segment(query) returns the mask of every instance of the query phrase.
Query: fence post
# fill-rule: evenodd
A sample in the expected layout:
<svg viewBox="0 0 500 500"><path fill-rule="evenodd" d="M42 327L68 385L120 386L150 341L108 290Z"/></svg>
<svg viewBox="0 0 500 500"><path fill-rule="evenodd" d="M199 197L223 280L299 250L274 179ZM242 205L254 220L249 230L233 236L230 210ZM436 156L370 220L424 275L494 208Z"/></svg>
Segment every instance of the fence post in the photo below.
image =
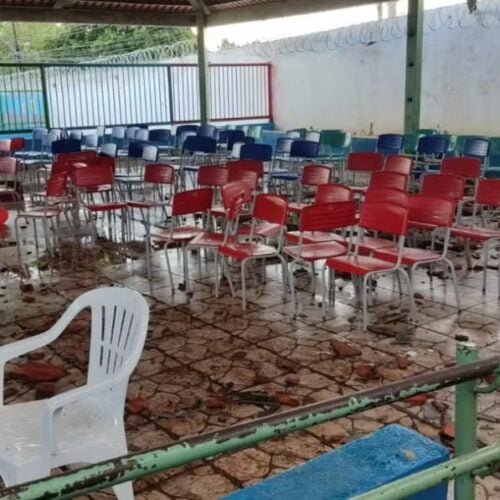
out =
<svg viewBox="0 0 500 500"><path fill-rule="evenodd" d="M40 67L40 71L42 91L42 98L43 102L44 112L45 128L50 129L51 127L50 121L49 102L47 88L46 76L45 72L45 68L42 64Z"/></svg>
<svg viewBox="0 0 500 500"><path fill-rule="evenodd" d="M471 381L462 383L456 386L455 393L455 456L458 457L462 455L476 451L477 429L477 395L475 389L477 383L476 379ZM473 474L469 472L461 475L456 478L454 485L454 500L473 500L475 497L475 482ZM457 345L456 356L457 364L461 365L473 362L478 359L478 350L476 345L472 343L460 343Z"/></svg>
<svg viewBox="0 0 500 500"><path fill-rule="evenodd" d="M172 66L169 64L167 67L167 75L168 91L169 107L170 123L173 124L175 123L174 110L173 97L172 76Z"/></svg>
<svg viewBox="0 0 500 500"><path fill-rule="evenodd" d="M199 102L200 116L200 121L202 125L208 123L209 119L209 70L207 62L207 54L205 44L205 37L206 27L205 16L203 12L198 12L197 17L197 47L198 69Z"/></svg>

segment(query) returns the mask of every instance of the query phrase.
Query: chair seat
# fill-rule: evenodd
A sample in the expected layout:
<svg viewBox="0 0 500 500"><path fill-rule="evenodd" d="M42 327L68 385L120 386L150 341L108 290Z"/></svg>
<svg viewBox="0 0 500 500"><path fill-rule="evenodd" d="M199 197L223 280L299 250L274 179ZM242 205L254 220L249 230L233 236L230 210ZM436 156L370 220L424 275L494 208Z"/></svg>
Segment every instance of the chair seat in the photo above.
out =
<svg viewBox="0 0 500 500"><path fill-rule="evenodd" d="M170 202L164 201L130 201L126 203L128 204L127 205L132 208L147 209L157 207L161 207L168 206Z"/></svg>
<svg viewBox="0 0 500 500"><path fill-rule="evenodd" d="M226 217L226 212L223 206L213 206L209 211L209 215L213 217L219 218L223 218ZM247 217L251 216L251 211L247 209L248 210L242 210L240 214L240 220Z"/></svg>
<svg viewBox="0 0 500 500"><path fill-rule="evenodd" d="M192 240L196 236L204 230L195 226L181 226L174 228L173 232L169 231L169 230L158 233L152 234L151 237L158 240L167 241L184 242Z"/></svg>
<svg viewBox="0 0 500 500"><path fill-rule="evenodd" d="M90 446L94 449L102 447L107 450L111 451L116 448L114 428L120 420L114 412L110 411L111 404L97 401L96 398L88 398L77 403L66 407L57 421L57 428L55 444L57 451L57 463L47 464L46 457L40 457L44 442L49 438L44 433L44 415L46 411L46 401L34 401L4 406L0 410L0 465L5 468L19 466L24 468L39 467L51 468L56 465L67 463L64 457L68 456L74 457L79 455L79 450L83 451ZM119 454L122 450L117 449L115 453Z"/></svg>
<svg viewBox="0 0 500 500"><path fill-rule="evenodd" d="M218 232L220 233L205 231L198 233L189 243L189 246L193 246L209 248L217 248L223 243L224 239L224 233Z"/></svg>
<svg viewBox="0 0 500 500"><path fill-rule="evenodd" d="M289 172L274 172L270 174L271 179L275 179L287 181L294 181L298 180L298 174Z"/></svg>
<svg viewBox="0 0 500 500"><path fill-rule="evenodd" d="M408 228L411 229L415 229L427 231L431 231L441 226L438 225L424 222L414 221L409 220L408 223Z"/></svg>
<svg viewBox="0 0 500 500"><path fill-rule="evenodd" d="M416 248L404 248L402 256L402 264L406 266L418 263L432 262L440 260L442 254L434 251ZM393 246L393 247L374 252L375 257L395 263L398 257L398 251L397 246Z"/></svg>
<svg viewBox="0 0 500 500"><path fill-rule="evenodd" d="M373 251L386 248L390 248L394 245L394 241L382 238L367 236L363 236L360 241L359 248L360 253L370 253Z"/></svg>
<svg viewBox="0 0 500 500"><path fill-rule="evenodd" d="M328 241L326 242L315 243L303 245L288 246L283 249L283 252L297 260L307 261L312 261L326 259L346 254L347 250L346 246L341 243L334 241Z"/></svg>
<svg viewBox="0 0 500 500"><path fill-rule="evenodd" d="M451 235L457 237L461 237L473 240L484 241L491 239L500 239L500 230L496 229L480 227L476 227L456 226L451 229Z"/></svg>
<svg viewBox="0 0 500 500"><path fill-rule="evenodd" d="M358 194L365 194L369 187L370 186L349 186L349 187L353 193Z"/></svg>
<svg viewBox="0 0 500 500"><path fill-rule="evenodd" d="M28 211L19 213L17 217L24 218L50 218L58 216L61 212L61 210L56 208L50 208L38 207Z"/></svg>
<svg viewBox="0 0 500 500"><path fill-rule="evenodd" d="M250 257L260 258L267 257L271 257L278 254L276 248L266 245L253 242L233 242L219 247L219 252L223 255L239 260L243 260Z"/></svg>
<svg viewBox="0 0 500 500"><path fill-rule="evenodd" d="M193 165L186 165L182 167L184 171L189 172L197 172L199 170L199 166Z"/></svg>
<svg viewBox="0 0 500 500"><path fill-rule="evenodd" d="M127 208L127 203L113 202L112 203L108 203L96 204L85 205L85 208L92 212L105 212L109 211L122 210Z"/></svg>
<svg viewBox="0 0 500 500"><path fill-rule="evenodd" d="M393 263L386 260L373 257L358 255L357 256L351 255L347 255L345 256L335 257L327 260L326 265L330 268L338 272L353 274L361 276L371 272L389 270L395 267Z"/></svg>
<svg viewBox="0 0 500 500"><path fill-rule="evenodd" d="M334 241L347 245L345 238L335 233L320 231L304 231L302 234L303 239L302 240L303 244L308 244L325 242ZM290 231L285 234L286 241L292 244L298 244L300 240L300 231Z"/></svg>
<svg viewBox="0 0 500 500"><path fill-rule="evenodd" d="M282 227L280 224L265 222L255 224L253 234L258 237L265 238L272 238L277 236L281 233ZM252 224L243 224L238 229L238 236L250 236Z"/></svg>

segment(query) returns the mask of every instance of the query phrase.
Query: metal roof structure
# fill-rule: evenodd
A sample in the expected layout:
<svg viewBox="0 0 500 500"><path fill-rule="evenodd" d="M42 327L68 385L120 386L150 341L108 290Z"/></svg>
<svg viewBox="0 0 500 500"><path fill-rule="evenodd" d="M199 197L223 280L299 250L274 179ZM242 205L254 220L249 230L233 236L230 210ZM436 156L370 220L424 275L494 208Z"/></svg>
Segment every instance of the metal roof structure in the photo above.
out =
<svg viewBox="0 0 500 500"><path fill-rule="evenodd" d="M251 21L316 12L325 10L374 3L378 0L0 0L0 20L5 21L82 23L125 24L176 26L196 26L199 14L204 15L206 27L232 23Z"/></svg>

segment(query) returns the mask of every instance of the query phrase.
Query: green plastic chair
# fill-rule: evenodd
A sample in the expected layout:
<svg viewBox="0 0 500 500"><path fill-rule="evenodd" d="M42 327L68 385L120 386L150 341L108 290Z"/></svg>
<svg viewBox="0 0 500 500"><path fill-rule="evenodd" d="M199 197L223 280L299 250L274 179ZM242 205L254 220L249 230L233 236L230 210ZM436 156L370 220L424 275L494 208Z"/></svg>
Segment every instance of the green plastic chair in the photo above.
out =
<svg viewBox="0 0 500 500"><path fill-rule="evenodd" d="M404 134L403 145L403 153L410 155L415 155L417 148L419 139L425 135L417 132L412 134Z"/></svg>
<svg viewBox="0 0 500 500"><path fill-rule="evenodd" d="M331 129L329 130L322 130L320 137L320 155L328 157L346 157L349 151L351 143L351 134L347 131L338 129L336 130Z"/></svg>
<svg viewBox="0 0 500 500"><path fill-rule="evenodd" d="M500 137L490 137L490 147L489 162L488 166L485 171L485 178L500 178Z"/></svg>

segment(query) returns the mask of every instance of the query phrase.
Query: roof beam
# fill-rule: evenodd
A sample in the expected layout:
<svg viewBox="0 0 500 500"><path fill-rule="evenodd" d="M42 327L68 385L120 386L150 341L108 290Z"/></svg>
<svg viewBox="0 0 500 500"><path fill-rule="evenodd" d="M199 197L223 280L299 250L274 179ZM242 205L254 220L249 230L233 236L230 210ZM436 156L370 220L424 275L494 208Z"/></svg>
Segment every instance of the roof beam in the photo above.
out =
<svg viewBox="0 0 500 500"><path fill-rule="evenodd" d="M205 0L188 0L195 10L204 12L202 13L207 16L211 14L211 12L209 8L204 1Z"/></svg>
<svg viewBox="0 0 500 500"><path fill-rule="evenodd" d="M43 22L50 23L59 22L64 23L95 24L134 25L159 26L186 26L191 27L196 26L196 18L194 15L182 14L166 14L153 11L151 12L135 12L117 11L111 12L103 10L91 9L57 8L55 9L50 8L16 7L2 7L0 9L0 18L2 21L25 22Z"/></svg>
<svg viewBox="0 0 500 500"><path fill-rule="evenodd" d="M207 26L213 26L244 22L256 21L269 19L324 11L376 3L378 0L277 0L272 2L218 11L212 11L212 13L207 19Z"/></svg>

